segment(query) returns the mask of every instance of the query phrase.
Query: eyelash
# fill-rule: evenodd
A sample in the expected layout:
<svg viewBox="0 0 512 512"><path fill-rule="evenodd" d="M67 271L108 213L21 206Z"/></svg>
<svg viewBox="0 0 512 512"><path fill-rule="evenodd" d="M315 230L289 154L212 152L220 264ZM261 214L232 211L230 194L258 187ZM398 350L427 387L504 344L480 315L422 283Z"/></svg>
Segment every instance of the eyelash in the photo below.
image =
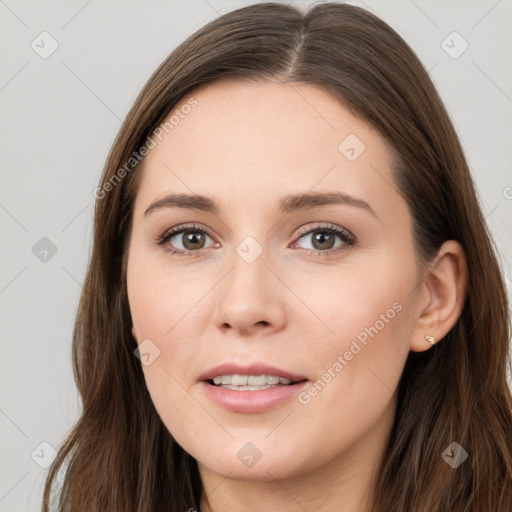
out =
<svg viewBox="0 0 512 512"><path fill-rule="evenodd" d="M337 235L344 243L335 249L325 251L302 249L308 251L310 255L325 257L343 252L355 244L356 240L355 236L347 230L331 224L319 225L310 228L306 227L301 229L297 236L296 240L298 240L307 234L318 232ZM179 234L186 232L198 232L206 234L213 240L213 236L206 230L194 224L190 225L184 225L171 228L162 234L156 241L157 245L164 246L170 239ZM185 256L199 256L204 249L200 249L195 251L185 251L173 248L165 245L164 250L174 255Z"/></svg>

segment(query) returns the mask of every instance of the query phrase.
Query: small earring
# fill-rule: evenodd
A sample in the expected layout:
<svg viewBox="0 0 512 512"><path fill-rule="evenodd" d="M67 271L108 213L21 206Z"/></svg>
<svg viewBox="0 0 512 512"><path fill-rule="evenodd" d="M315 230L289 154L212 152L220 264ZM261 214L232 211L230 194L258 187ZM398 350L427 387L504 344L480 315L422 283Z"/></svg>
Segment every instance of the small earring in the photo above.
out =
<svg viewBox="0 0 512 512"><path fill-rule="evenodd" d="M436 342L433 336L427 335L425 337L426 341L427 341L433 345L436 343Z"/></svg>

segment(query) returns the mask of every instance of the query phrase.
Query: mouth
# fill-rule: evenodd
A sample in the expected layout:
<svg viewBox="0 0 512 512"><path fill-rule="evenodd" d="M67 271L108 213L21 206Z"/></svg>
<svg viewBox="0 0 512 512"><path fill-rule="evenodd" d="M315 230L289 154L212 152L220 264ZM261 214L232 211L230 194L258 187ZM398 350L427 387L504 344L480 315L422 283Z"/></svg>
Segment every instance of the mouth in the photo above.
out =
<svg viewBox="0 0 512 512"><path fill-rule="evenodd" d="M277 387L290 387L301 383L307 381L307 379L300 379L294 380L284 376L276 375L264 375L266 374L256 375L225 374L221 375L217 375L212 378L204 380L209 384L215 387L237 391L257 391Z"/></svg>
<svg viewBox="0 0 512 512"><path fill-rule="evenodd" d="M234 365L230 363L216 367L206 372L200 376L200 382L206 398L218 406L233 413L254 414L263 413L278 407L285 407L293 402L294 398L309 385L310 380L301 375L293 374L285 370L263 364L254 364L247 366Z"/></svg>

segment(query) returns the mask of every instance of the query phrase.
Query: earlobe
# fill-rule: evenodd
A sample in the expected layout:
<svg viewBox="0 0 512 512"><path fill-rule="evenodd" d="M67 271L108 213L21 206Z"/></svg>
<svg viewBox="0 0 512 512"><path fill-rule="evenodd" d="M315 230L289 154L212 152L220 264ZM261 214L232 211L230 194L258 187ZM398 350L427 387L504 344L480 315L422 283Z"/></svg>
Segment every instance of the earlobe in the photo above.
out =
<svg viewBox="0 0 512 512"><path fill-rule="evenodd" d="M456 323L462 311L467 293L468 281L467 261L464 250L460 243L450 239L442 245L435 259L428 269L422 285L422 292L423 301L419 306L419 311L410 345L411 350L417 352L425 351L441 341Z"/></svg>

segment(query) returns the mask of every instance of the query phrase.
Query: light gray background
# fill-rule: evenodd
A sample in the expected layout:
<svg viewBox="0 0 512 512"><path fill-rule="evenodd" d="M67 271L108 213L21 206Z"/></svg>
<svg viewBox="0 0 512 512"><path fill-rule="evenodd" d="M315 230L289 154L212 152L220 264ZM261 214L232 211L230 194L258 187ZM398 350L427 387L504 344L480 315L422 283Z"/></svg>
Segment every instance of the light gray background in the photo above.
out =
<svg viewBox="0 0 512 512"><path fill-rule="evenodd" d="M141 87L161 61L187 36L218 15L254 1L203 0L179 1L104 0L38 1L0 0L0 29L2 60L0 81L1 121L1 155L0 223L2 230L0 284L1 337L0 480L0 511L39 511L43 484L47 471L38 464L51 461L51 448L45 442L57 448L79 415L79 404L72 374L70 354L72 327L89 253L95 187L114 137ZM463 144L483 202L484 210L496 241L511 291L512 217L512 181L511 164L512 117L511 0L446 1L406 0L382 1L368 0L365 5L396 29L414 49L429 71L447 106ZM31 48L32 41L49 49L49 40L42 44L40 34L47 30L60 46L45 60ZM58 250L42 262L31 250L42 237L48 237ZM470 44L467 50L454 60L441 45L453 46L452 53L462 48L460 39L447 38L455 30Z"/></svg>

